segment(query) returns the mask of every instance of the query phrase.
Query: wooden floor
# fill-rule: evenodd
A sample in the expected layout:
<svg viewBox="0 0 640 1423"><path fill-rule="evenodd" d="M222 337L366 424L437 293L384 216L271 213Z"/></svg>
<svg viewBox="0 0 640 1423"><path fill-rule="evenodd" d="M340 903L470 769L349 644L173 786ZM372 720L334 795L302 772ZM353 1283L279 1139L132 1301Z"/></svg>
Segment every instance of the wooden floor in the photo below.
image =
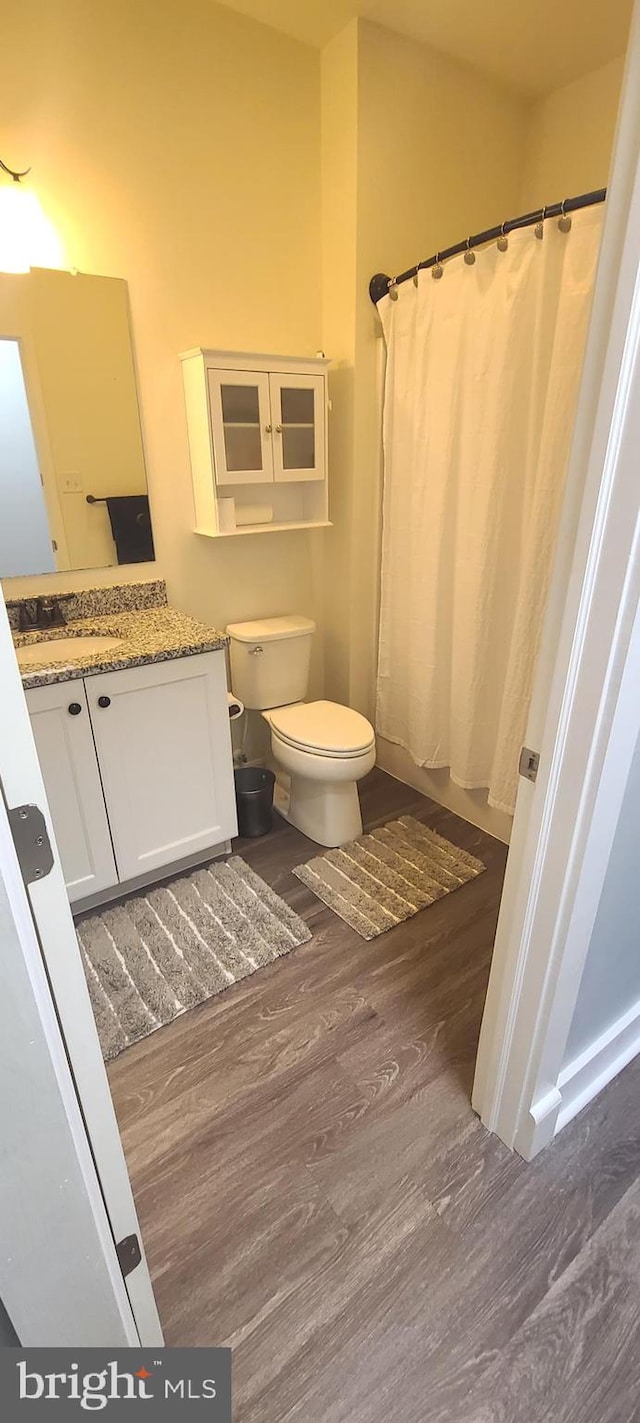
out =
<svg viewBox="0 0 640 1423"><path fill-rule="evenodd" d="M293 877L290 868L315 852L314 845L282 822L265 840L238 843L236 849L307 919L315 934L312 941L123 1053L109 1072L167 1344L232 1344L235 1423L483 1423L489 1422L626 1423L640 1419L640 1191L639 1062L633 1065L529 1167L484 1130L469 1107L472 1074L506 854L504 846L377 770L363 783L363 815L369 827L408 811L484 860L487 873L371 943L364 942Z"/></svg>

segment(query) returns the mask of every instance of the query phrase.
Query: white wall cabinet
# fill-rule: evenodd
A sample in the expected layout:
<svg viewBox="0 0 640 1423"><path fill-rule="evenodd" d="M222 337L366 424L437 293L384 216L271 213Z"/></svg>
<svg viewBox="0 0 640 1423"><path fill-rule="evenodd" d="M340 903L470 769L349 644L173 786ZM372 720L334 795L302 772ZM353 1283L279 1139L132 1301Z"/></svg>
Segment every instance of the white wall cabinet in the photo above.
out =
<svg viewBox="0 0 640 1423"><path fill-rule="evenodd" d="M181 356L196 514L196 531L207 536L224 536L328 525L327 460L327 361L197 350Z"/></svg>
<svg viewBox="0 0 640 1423"><path fill-rule="evenodd" d="M27 701L43 773L70 900L76 901L96 892L125 883L224 843L237 833L224 651L214 652L117 671L27 691Z"/></svg>

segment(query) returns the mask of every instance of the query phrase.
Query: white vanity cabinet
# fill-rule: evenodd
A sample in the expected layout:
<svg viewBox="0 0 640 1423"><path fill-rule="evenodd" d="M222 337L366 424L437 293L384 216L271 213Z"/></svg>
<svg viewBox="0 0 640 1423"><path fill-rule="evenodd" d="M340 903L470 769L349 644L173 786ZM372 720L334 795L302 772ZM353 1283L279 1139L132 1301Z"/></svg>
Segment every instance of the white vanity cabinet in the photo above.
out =
<svg viewBox="0 0 640 1423"><path fill-rule="evenodd" d="M196 531L209 536L224 536L328 525L327 466L327 361L197 350L181 356L196 514Z"/></svg>
<svg viewBox="0 0 640 1423"><path fill-rule="evenodd" d="M27 691L27 700L70 900L76 901L103 889L134 880L230 840L237 832L224 651L220 650L96 675Z"/></svg>
<svg viewBox="0 0 640 1423"><path fill-rule="evenodd" d="M26 699L69 897L72 902L117 884L118 877L94 744L84 683L82 678L27 690Z"/></svg>
<svg viewBox="0 0 640 1423"><path fill-rule="evenodd" d="M224 841L236 832L232 762L224 652L201 655L98 675L86 680L86 688L120 880L133 878Z"/></svg>

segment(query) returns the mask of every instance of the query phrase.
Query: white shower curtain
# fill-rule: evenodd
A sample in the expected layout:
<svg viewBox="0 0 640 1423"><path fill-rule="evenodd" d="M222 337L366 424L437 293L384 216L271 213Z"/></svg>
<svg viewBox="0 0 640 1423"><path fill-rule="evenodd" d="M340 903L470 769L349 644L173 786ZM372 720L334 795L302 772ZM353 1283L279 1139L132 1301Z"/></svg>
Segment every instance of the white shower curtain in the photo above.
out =
<svg viewBox="0 0 640 1423"><path fill-rule="evenodd" d="M512 814L515 805L518 760L524 734L565 477L599 245L603 209L596 207L575 212L570 233L560 232L554 219L546 221L543 241L529 228L510 235L507 253L493 246L479 251L474 266L453 258L438 281L427 270L399 287L397 302L386 297L379 305L387 346L384 416L384 500L381 602L376 727L382 736L404 747L419 766L449 769L452 780L466 789L488 788L489 804Z"/></svg>

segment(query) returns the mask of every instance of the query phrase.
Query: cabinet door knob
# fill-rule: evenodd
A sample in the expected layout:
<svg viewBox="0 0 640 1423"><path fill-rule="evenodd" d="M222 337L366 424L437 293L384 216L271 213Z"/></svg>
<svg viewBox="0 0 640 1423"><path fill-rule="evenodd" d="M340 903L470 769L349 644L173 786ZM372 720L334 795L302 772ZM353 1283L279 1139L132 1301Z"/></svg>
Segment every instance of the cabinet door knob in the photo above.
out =
<svg viewBox="0 0 640 1423"><path fill-rule="evenodd" d="M103 695L98 697L98 706L101 708L107 708L111 705L111 700L109 696Z"/></svg>
<svg viewBox="0 0 640 1423"><path fill-rule="evenodd" d="M82 709L81 704L77 702L73 702L69 704L68 709L69 715L76 716L80 714Z"/></svg>
<svg viewBox="0 0 640 1423"><path fill-rule="evenodd" d="M271 424L266 424L265 427L265 433L269 434L272 433L272 428L273 428Z"/></svg>
<svg viewBox="0 0 640 1423"><path fill-rule="evenodd" d="M276 424L275 429L276 433L281 434L283 430L283 426L280 424Z"/></svg>

